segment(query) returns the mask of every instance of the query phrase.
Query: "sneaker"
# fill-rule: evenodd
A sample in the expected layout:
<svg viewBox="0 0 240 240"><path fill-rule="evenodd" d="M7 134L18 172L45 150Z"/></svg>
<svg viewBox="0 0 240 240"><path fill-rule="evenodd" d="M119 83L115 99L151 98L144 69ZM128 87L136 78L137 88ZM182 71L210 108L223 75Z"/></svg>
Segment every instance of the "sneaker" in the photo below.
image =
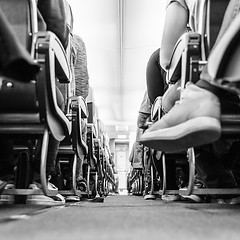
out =
<svg viewBox="0 0 240 240"><path fill-rule="evenodd" d="M220 103L218 97L212 93L193 84L188 84L186 88L183 92L180 101L174 105L174 107L166 114L141 135L139 141L148 147L161 151L170 152L176 152L185 151L189 148L198 146L213 142L219 139L221 134L220 113Z"/></svg>
<svg viewBox="0 0 240 240"><path fill-rule="evenodd" d="M192 194L188 196L182 196L182 200L192 203L200 203L205 202L203 198L201 196L193 194Z"/></svg>
<svg viewBox="0 0 240 240"><path fill-rule="evenodd" d="M1 195L0 196L0 204L14 204L14 201L15 195L7 195L3 194ZM4 190L7 189L15 189L15 188L14 184L8 183L10 184L6 184L6 187L5 185Z"/></svg>
<svg viewBox="0 0 240 240"><path fill-rule="evenodd" d="M162 195L161 199L166 202L181 201L182 199L180 195L176 194L166 194Z"/></svg>
<svg viewBox="0 0 240 240"><path fill-rule="evenodd" d="M57 195L53 196L51 196L52 199L57 202L61 204L65 204L65 199L62 195L58 193ZM50 182L48 182L48 189L53 190L58 190L58 189L55 185Z"/></svg>
<svg viewBox="0 0 240 240"><path fill-rule="evenodd" d="M179 100L180 98L181 81L177 81L175 84L171 84L167 90L164 94L162 98L162 108L164 112L165 113L169 112L171 109L175 104L175 102Z"/></svg>
<svg viewBox="0 0 240 240"><path fill-rule="evenodd" d="M144 197L145 200L155 200L156 199L155 195L151 194L146 194Z"/></svg>
<svg viewBox="0 0 240 240"><path fill-rule="evenodd" d="M79 202L80 201L80 197L78 196L74 196L76 195L72 196L66 196L65 198L66 202Z"/></svg>
<svg viewBox="0 0 240 240"><path fill-rule="evenodd" d="M206 196L204 195L200 195L193 194L189 195L181 195L183 201L186 201L192 203L201 203L206 202ZM197 178L199 177L196 177L194 183L194 189L198 189L205 188L207 187L203 184L204 183ZM184 189L183 187L182 189Z"/></svg>
<svg viewBox="0 0 240 240"><path fill-rule="evenodd" d="M238 197L232 197L228 195L224 195L226 196L222 196L221 198L212 198L212 203L223 204L237 205L240 204L240 199L239 195Z"/></svg>
<svg viewBox="0 0 240 240"><path fill-rule="evenodd" d="M236 198L232 198L229 203L229 204L233 205L237 205L240 204L240 197L234 197Z"/></svg>
<svg viewBox="0 0 240 240"><path fill-rule="evenodd" d="M63 205L65 202L65 200L63 196L59 194L57 194L57 195L53 197L51 195L51 197L44 195L29 195L28 194L26 203L30 204L41 205ZM41 184L37 183L38 184L35 183L31 184L29 186L30 189L41 189ZM56 189L56 187L52 185L54 184L48 183L49 187L49 189Z"/></svg>

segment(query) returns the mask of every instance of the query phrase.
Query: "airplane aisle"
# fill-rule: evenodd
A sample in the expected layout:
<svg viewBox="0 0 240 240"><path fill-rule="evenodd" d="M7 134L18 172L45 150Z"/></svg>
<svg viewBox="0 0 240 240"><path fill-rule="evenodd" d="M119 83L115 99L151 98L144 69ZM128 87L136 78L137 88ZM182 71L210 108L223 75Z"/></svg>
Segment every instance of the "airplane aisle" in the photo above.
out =
<svg viewBox="0 0 240 240"><path fill-rule="evenodd" d="M22 206L11 206L0 209L0 239L5 240L15 239L22 240L35 240L72 239L109 240L122 239L126 240L157 239L214 239L239 239L240 231L240 226L239 215L240 207L236 206L209 204L195 204L179 202L163 203L160 199L146 201L140 196L128 196L118 195L116 196L108 196L103 203L84 201L73 204L67 204L62 207L45 208L37 207L30 208L28 205Z"/></svg>

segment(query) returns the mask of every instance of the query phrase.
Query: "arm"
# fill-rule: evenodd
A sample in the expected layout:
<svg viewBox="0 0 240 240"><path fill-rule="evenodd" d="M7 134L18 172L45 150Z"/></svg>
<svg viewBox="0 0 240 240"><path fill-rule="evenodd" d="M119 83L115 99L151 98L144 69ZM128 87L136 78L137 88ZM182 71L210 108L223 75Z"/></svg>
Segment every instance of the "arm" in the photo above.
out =
<svg viewBox="0 0 240 240"><path fill-rule="evenodd" d="M186 30L188 21L188 10L183 7L182 5L177 2L173 2L167 6L165 21L163 32L160 55L160 63L163 69L168 69L169 64L171 57L173 49L177 41L180 37Z"/></svg>
<svg viewBox="0 0 240 240"><path fill-rule="evenodd" d="M87 63L87 56L85 44L81 38L79 36L75 35L74 34L73 42L74 40L76 51L76 60L74 68L76 85L76 95L78 96L82 96L85 100L88 95L89 91L89 79Z"/></svg>

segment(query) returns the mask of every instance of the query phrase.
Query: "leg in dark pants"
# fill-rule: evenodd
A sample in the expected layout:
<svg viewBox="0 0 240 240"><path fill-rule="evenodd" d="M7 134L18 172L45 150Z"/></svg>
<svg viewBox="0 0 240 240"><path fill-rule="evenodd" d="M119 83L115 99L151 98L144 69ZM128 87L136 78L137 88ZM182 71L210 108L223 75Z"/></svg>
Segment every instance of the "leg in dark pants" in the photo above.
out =
<svg viewBox="0 0 240 240"><path fill-rule="evenodd" d="M163 95L166 88L165 78L166 74L164 70L161 68L160 64L159 55L160 49L157 49L151 56L148 62L146 72L146 76L147 86L148 96L152 104L154 101L158 96L162 96Z"/></svg>

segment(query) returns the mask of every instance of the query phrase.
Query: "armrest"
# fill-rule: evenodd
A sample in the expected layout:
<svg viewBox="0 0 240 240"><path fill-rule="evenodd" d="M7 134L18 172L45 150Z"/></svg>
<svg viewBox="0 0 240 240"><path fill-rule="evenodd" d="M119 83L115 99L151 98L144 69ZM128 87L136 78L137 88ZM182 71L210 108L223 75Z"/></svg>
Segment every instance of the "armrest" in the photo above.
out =
<svg viewBox="0 0 240 240"><path fill-rule="evenodd" d="M181 81L182 87L188 81L190 81L194 83L198 81L199 80L200 70L201 50L201 35L197 33L188 33L186 36L186 46L182 56L182 68Z"/></svg>
<svg viewBox="0 0 240 240"><path fill-rule="evenodd" d="M82 124L84 124L83 120L84 118L86 119L87 117L85 113L85 115L81 114L83 113L81 103L84 107L84 103L81 102L85 100L81 97L73 97L71 98L72 118L72 128L73 126L72 136L74 149L77 150L79 156L82 155L86 155L88 151L88 147L86 142L87 140L83 138L83 130L85 126Z"/></svg>
<svg viewBox="0 0 240 240"><path fill-rule="evenodd" d="M36 37L38 44L38 46L41 46L41 50L46 51L51 51L54 53L55 59L55 72L56 76L62 84L63 83L69 83L71 79L71 73L69 63L67 58L66 53L60 41L54 33L48 31L46 32L40 32L36 33Z"/></svg>
<svg viewBox="0 0 240 240"><path fill-rule="evenodd" d="M184 33L180 38L176 44L174 48L170 62L170 65L166 75L166 79L167 83L172 84L173 84L183 77L187 78L188 81L191 76L186 72L187 71L187 66L191 66L188 64L191 64L192 71L194 73L196 72L196 68L192 68L193 64L195 64L200 60L201 52L200 54L201 42L201 36L199 33L187 32L189 33ZM198 69L197 68L197 73L198 73Z"/></svg>
<svg viewBox="0 0 240 240"><path fill-rule="evenodd" d="M77 98L78 100L78 104L81 109L81 117L84 118L88 118L88 111L87 104L83 97L82 96L78 96Z"/></svg>
<svg viewBox="0 0 240 240"><path fill-rule="evenodd" d="M161 98L160 96L156 98L152 106L151 111L151 119L153 122L159 119L160 119L161 115L162 100L162 96Z"/></svg>
<svg viewBox="0 0 240 240"><path fill-rule="evenodd" d="M55 69L55 54L52 48L50 47L51 43L52 35L47 32L36 34L35 57L41 66L42 70L37 76L38 92L40 101L43 103L38 105L40 108L46 104L47 108L40 111L45 113L41 116L48 119L48 124L50 128L53 135L57 128L56 124L57 122L59 126L62 125L63 131L60 136L56 136L54 137L60 141L67 135L71 133L71 124L63 112L60 108L57 103L56 90L56 77L54 69ZM50 41L45 41L47 37ZM53 119L58 119L58 121L54 121Z"/></svg>
<svg viewBox="0 0 240 240"><path fill-rule="evenodd" d="M167 84L174 83L180 79L181 77L181 60L182 54L186 47L186 34L188 33L186 33L182 35L177 42L173 50L172 55L170 60L169 69L167 70L166 77Z"/></svg>

